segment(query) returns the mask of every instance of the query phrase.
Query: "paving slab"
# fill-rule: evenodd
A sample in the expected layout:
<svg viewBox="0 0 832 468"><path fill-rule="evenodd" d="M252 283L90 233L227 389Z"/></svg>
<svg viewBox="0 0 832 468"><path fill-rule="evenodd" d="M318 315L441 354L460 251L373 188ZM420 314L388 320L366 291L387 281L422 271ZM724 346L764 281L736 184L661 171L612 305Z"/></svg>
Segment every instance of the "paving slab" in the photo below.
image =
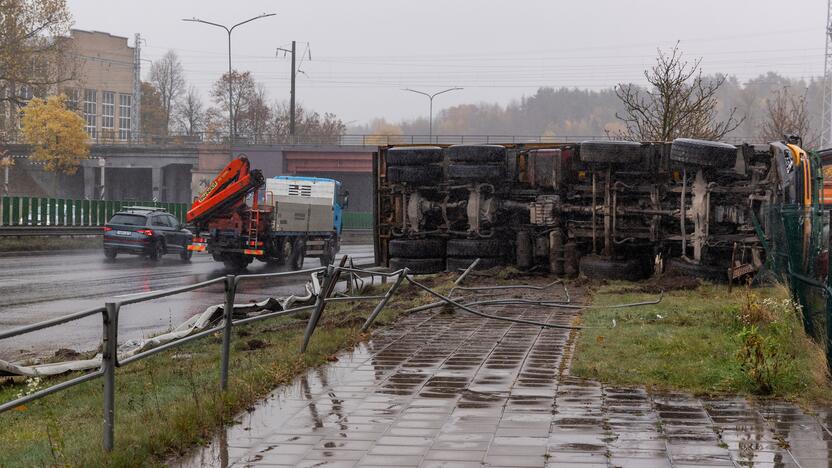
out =
<svg viewBox="0 0 832 468"><path fill-rule="evenodd" d="M273 393L208 444L185 457L169 462L174 466L380 466L451 467L484 466L595 467L832 466L832 410L810 414L787 402L753 401L731 396L700 399L683 393L653 393L642 388L617 387L577 378L568 374L574 332L564 328L542 328L533 325L482 318L461 312L447 313L415 313L373 333L372 339L338 355L336 362L309 371ZM500 316L568 326L579 311L553 308L505 306L490 308L489 312ZM582 301L582 291L569 289L574 302ZM549 290L547 299L558 299L556 290ZM524 294L528 298L545 293Z"/></svg>

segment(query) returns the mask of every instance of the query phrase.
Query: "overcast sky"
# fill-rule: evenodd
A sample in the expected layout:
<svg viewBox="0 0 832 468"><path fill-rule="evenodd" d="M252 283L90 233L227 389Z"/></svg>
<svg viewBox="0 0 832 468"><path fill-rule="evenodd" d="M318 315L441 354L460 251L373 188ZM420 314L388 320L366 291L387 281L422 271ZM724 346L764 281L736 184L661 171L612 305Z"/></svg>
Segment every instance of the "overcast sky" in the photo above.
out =
<svg viewBox="0 0 832 468"><path fill-rule="evenodd" d="M208 88L227 67L225 31L180 20L195 17L211 21L232 24L267 11L278 15L241 26L234 34L233 59L235 69L252 71L258 81L265 83L273 100L289 100L289 58L275 56L276 49L297 40L300 52L310 46L312 60L304 59L297 84L299 102L314 110L335 112L347 123L360 124L378 116L393 121L427 115L427 98L400 90L406 87L432 92L457 85L466 89L436 97L434 112L452 105L481 102L507 103L533 93L539 86L564 86L597 89L623 82L641 82L642 70L653 62L657 47L668 48L678 40L689 57L702 57L704 73L722 72L736 75L743 80L771 70L792 77L822 76L827 0L582 0L442 1L360 0L338 1L309 0L286 2L255 0L142 0L138 1L68 0L77 28L128 36L143 34L143 58L154 60L172 48L180 54L189 82L200 88L206 101ZM143 62L143 75L149 68L149 62Z"/></svg>

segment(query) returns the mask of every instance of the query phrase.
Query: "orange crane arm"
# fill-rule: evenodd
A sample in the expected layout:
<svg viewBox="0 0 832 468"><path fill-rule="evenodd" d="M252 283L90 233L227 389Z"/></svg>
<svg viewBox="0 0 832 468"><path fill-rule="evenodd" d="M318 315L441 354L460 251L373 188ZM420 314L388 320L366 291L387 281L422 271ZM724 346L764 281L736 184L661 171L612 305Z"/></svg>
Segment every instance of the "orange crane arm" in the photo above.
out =
<svg viewBox="0 0 832 468"><path fill-rule="evenodd" d="M259 170L250 170L250 164L247 158L243 156L230 162L210 184L206 190L194 201L191 208L187 213L186 219L188 223L198 224L208 220L212 217L229 211L242 203L247 195L263 185L264 181L262 174Z"/></svg>

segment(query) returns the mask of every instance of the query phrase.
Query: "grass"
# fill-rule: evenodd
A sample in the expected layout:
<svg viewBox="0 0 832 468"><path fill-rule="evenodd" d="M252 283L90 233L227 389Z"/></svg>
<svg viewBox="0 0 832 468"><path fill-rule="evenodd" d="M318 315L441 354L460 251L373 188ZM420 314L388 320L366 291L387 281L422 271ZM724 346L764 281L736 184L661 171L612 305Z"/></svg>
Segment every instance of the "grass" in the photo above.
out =
<svg viewBox="0 0 832 468"><path fill-rule="evenodd" d="M791 304L786 288L779 286L758 289L736 288L730 294L726 286L704 284L695 289L667 292L661 304L622 309L589 309L584 312L581 319L586 329L579 334L571 370L571 374L612 384L644 385L661 389L689 391L698 394L731 393L746 395L765 395L806 402L829 402L832 398L823 350L804 335L798 314ZM645 294L622 282L603 286L592 292L592 302L598 306L655 299L655 294Z"/></svg>
<svg viewBox="0 0 832 468"><path fill-rule="evenodd" d="M102 236L57 237L39 237L8 237L0 238L0 252L19 252L69 250L88 249L102 248Z"/></svg>
<svg viewBox="0 0 832 468"><path fill-rule="evenodd" d="M306 321L303 317L274 319L236 328L231 356L229 389L224 395L218 391L219 335L207 338L118 369L116 375L116 433L115 450L108 454L102 448L102 382L97 380L51 395L21 408L0 414L0 466L31 466L58 465L81 466L129 466L162 465L164 461L210 439L218 428L233 421L234 417L280 385L285 384L307 369L331 361L335 353L366 338L357 329L372 309L374 302L354 303L337 302L329 304L305 354L299 354L299 347ZM391 323L406 308L433 300L404 283L400 291L377 319L376 326ZM9 401L26 388L26 380L0 382L0 401ZM438 290L446 292L451 288L452 276L438 276L426 281ZM70 376L43 380L42 386L51 385ZM367 294L378 294L383 288L377 285Z"/></svg>

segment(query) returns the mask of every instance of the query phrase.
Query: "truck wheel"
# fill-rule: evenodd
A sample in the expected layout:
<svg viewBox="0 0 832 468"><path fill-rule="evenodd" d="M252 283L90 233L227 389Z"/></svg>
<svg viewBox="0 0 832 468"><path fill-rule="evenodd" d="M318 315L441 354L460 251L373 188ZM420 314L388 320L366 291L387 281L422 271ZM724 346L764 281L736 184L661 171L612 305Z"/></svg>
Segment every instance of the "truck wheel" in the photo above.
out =
<svg viewBox="0 0 832 468"><path fill-rule="evenodd" d="M682 138L677 138L672 143L670 155L670 160L687 164L704 167L726 168L734 166L738 151L736 146L720 142Z"/></svg>
<svg viewBox="0 0 832 468"><path fill-rule="evenodd" d="M269 255L264 257L262 259L267 265L276 266L284 265L287 257L288 242L280 239L273 239L270 243Z"/></svg>
<svg viewBox="0 0 832 468"><path fill-rule="evenodd" d="M253 260L253 258L248 256L236 253L231 254L227 254L224 258L223 262L226 268L230 270L242 270L246 268Z"/></svg>
<svg viewBox="0 0 832 468"><path fill-rule="evenodd" d="M303 267L305 250L305 242L303 238L296 238L292 245L292 248L290 260L290 265L291 269L295 271L299 270Z"/></svg>
<svg viewBox="0 0 832 468"><path fill-rule="evenodd" d="M727 266L723 268L718 266L693 263L680 258L671 258L668 262L668 272L679 275L695 277L704 280L712 282L725 283L728 279Z"/></svg>
<svg viewBox="0 0 832 468"><path fill-rule="evenodd" d="M643 279L647 276L644 268L642 262L635 258L624 259L622 260L593 255L586 255L580 258L579 266L581 274L591 279L616 280L634 280Z"/></svg>
<svg viewBox="0 0 832 468"><path fill-rule="evenodd" d="M412 274L429 274L438 273L444 271L445 265L445 258L430 258L426 259L422 258L417 259L411 258L398 258L394 257L389 259L390 269L397 270L407 267Z"/></svg>
<svg viewBox="0 0 832 468"><path fill-rule="evenodd" d="M448 257L480 258L488 258L503 257L503 251L506 247L506 243L496 239L452 239L447 242L447 253Z"/></svg>
<svg viewBox="0 0 832 468"><path fill-rule="evenodd" d="M401 183L420 184L437 183L441 181L442 177L442 167L434 165L427 165L423 166L391 166L387 168L387 178L390 183Z"/></svg>
<svg viewBox="0 0 832 468"><path fill-rule="evenodd" d="M387 149L386 160L388 166L420 166L426 164L441 162L442 158L442 148L433 146L419 146L415 147L399 147Z"/></svg>
<svg viewBox="0 0 832 468"><path fill-rule="evenodd" d="M579 150L580 160L587 163L638 163L642 161L644 147L641 143L628 141L585 141L580 144Z"/></svg>
<svg viewBox="0 0 832 468"><path fill-rule="evenodd" d="M447 257L447 272L455 272L466 269L477 259L475 258ZM488 258L480 257L480 260L475 270L487 270L499 266L503 263L500 258Z"/></svg>
<svg viewBox="0 0 832 468"><path fill-rule="evenodd" d="M436 238L429 238L427 239L394 239L389 242L388 247L389 257L418 258L439 258L445 256L445 243L444 239Z"/></svg>
<svg viewBox="0 0 832 468"><path fill-rule="evenodd" d="M505 163L506 159L506 147L498 145L454 145L447 149L449 160L453 162L472 163Z"/></svg>
<svg viewBox="0 0 832 468"><path fill-rule="evenodd" d="M453 179L469 181L491 181L503 178L505 177L505 171L502 165L478 165L452 164L448 168L448 175L449 179Z"/></svg>

